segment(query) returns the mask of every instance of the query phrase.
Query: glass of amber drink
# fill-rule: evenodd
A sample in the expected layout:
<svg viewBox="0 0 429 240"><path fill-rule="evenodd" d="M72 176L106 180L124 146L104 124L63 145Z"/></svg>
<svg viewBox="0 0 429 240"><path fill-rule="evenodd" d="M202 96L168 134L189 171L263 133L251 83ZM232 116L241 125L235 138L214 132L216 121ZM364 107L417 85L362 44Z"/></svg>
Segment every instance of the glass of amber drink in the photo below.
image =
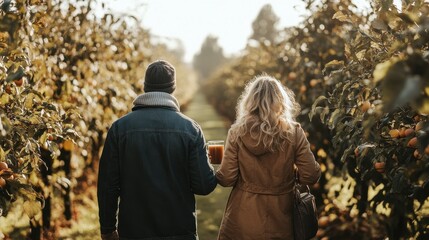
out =
<svg viewBox="0 0 429 240"><path fill-rule="evenodd" d="M211 164L219 164L222 162L224 151L224 141L222 140L211 140L207 142L208 149L210 161Z"/></svg>

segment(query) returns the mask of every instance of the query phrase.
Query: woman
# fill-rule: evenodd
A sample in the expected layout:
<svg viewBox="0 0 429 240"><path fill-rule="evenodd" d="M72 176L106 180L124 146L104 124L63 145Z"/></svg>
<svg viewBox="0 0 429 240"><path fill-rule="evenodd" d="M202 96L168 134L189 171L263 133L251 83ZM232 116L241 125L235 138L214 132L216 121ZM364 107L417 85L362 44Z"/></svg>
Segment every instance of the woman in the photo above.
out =
<svg viewBox="0 0 429 240"><path fill-rule="evenodd" d="M295 102L293 93L288 89L282 86L280 82L272 77L266 75L262 75L255 78L248 84L239 101L237 108L237 118L228 133L223 160L216 174L219 184L225 187L233 187L226 206L218 237L219 240L251 240L280 239L293 239L293 206L294 166L297 166L300 184L313 184L317 182L321 173L319 164L315 160L303 130L294 120L295 115L299 112L299 105Z"/></svg>

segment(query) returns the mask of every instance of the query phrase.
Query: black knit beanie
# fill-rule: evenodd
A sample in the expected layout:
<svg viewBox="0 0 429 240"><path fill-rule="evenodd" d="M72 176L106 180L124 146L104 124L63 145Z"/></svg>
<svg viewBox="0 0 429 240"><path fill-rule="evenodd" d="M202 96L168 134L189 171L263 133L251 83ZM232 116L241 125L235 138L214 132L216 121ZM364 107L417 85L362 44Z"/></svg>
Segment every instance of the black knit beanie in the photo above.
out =
<svg viewBox="0 0 429 240"><path fill-rule="evenodd" d="M160 92L173 93L176 87L175 69L172 64L164 60L158 60L151 63L147 68L145 75L144 88L144 92L151 92L156 91Z"/></svg>

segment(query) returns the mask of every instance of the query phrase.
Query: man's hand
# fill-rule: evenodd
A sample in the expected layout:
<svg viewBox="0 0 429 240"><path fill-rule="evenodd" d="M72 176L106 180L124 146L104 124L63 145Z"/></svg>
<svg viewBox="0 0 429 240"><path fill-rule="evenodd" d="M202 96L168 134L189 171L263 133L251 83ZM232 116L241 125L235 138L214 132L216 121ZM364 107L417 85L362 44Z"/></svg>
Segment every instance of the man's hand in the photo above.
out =
<svg viewBox="0 0 429 240"><path fill-rule="evenodd" d="M115 230L114 232L107 234L101 234L101 239L104 240L119 240L118 232Z"/></svg>

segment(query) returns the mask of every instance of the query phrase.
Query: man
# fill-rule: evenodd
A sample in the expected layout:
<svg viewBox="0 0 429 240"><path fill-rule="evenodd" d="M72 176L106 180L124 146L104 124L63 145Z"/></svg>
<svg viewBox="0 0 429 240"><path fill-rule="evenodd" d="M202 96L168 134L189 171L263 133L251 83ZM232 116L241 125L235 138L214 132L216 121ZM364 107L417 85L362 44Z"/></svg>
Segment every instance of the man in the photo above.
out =
<svg viewBox="0 0 429 240"><path fill-rule="evenodd" d="M133 102L134 106L131 112L113 123L108 133L100 161L98 181L98 192L99 216L102 239L156 239L185 240L198 239L196 228L195 194L206 195L213 191L217 184L213 168L209 163L203 132L197 123L180 112L178 103L175 97L171 95L175 91L176 84L174 67L166 61L160 60L150 64L146 70L144 86L145 93L137 97Z"/></svg>

